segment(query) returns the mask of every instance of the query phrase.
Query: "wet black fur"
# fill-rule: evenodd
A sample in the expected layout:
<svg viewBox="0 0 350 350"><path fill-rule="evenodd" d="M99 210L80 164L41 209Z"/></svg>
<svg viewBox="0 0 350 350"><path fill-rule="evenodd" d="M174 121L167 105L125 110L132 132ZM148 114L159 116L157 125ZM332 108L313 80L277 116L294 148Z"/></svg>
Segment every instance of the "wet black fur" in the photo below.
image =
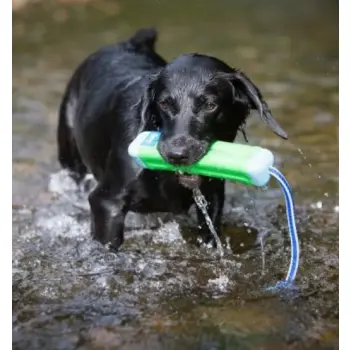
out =
<svg viewBox="0 0 350 350"><path fill-rule="evenodd" d="M111 249L118 249L124 240L124 220L128 211L144 213L159 212L186 213L194 203L191 190L180 185L177 174L137 169L126 151L130 143L142 130L162 130L159 150L164 158L174 164L190 164L201 158L213 140L233 141L252 109L259 110L261 119L271 127L275 133L284 138L288 137L274 119L259 90L246 75L213 57L197 54L182 55L168 63L155 52L156 33L155 29L141 29L126 41L103 48L89 56L76 70L68 84L60 108L58 130L58 158L63 168L67 168L78 182L90 171L99 183L89 196L91 211L91 231L94 238L104 244L109 242ZM224 180L201 178L200 188L209 203L208 212L219 235L224 198ZM205 243L213 239L201 212L197 210L199 231Z"/></svg>

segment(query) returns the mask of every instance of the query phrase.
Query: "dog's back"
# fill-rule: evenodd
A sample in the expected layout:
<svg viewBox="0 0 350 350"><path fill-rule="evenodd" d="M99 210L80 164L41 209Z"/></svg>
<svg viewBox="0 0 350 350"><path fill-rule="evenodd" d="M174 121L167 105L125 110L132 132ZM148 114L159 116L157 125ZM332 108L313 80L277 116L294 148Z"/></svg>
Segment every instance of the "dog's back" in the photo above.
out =
<svg viewBox="0 0 350 350"><path fill-rule="evenodd" d="M57 135L58 139L58 158L62 167L67 168L78 181L87 173L87 165L97 178L104 167L109 150L111 146L112 138L111 132L114 131L113 138L117 138L121 142L138 127L138 120L131 120L127 123L120 119L127 115L132 118L132 113L122 113L122 111L131 110L142 94L147 83L148 75L167 64L154 50L157 36L156 29L140 29L129 39L120 43L100 49L86 58L76 70L68 84L59 110L59 122ZM134 117L138 118L135 112Z"/></svg>

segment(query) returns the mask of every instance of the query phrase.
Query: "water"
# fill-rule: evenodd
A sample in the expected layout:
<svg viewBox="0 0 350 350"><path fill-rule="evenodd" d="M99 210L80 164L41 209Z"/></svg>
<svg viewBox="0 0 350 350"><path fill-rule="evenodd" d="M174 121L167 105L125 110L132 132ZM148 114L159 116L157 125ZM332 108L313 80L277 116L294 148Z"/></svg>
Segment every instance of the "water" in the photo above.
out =
<svg viewBox="0 0 350 350"><path fill-rule="evenodd" d="M26 7L13 15L13 286L13 341L15 349L95 349L108 348L131 349L332 349L338 348L338 43L338 5L335 1L319 0L290 2L273 0L258 2L244 0L194 1L143 0L97 1L47 1ZM283 196L277 183L271 182L268 189L258 190L228 183L221 240L230 248L220 260L210 247L198 247L194 243L195 211L188 217L127 215L125 244L116 256L90 239L87 194L95 183L89 178L81 188L77 188L57 164L55 143L58 105L65 85L74 67L92 50L124 38L137 28L156 24L160 31L158 49L168 60L182 52L197 51L212 54L247 72L259 86L279 122L289 134L290 141L279 140L253 115L247 126L248 142L272 149L276 156L276 167L283 172L294 191L297 222L301 244L301 260L297 281L301 293L292 300L265 293L263 288L284 278L289 261L289 242ZM307 156L306 162L297 147Z"/></svg>
<svg viewBox="0 0 350 350"><path fill-rule="evenodd" d="M221 242L207 211L207 208L208 204L205 198L202 194L199 188L195 188L194 190L193 188L193 197L195 202L198 207L202 212L205 218L207 224L215 240L218 251L221 258L224 254L224 250Z"/></svg>

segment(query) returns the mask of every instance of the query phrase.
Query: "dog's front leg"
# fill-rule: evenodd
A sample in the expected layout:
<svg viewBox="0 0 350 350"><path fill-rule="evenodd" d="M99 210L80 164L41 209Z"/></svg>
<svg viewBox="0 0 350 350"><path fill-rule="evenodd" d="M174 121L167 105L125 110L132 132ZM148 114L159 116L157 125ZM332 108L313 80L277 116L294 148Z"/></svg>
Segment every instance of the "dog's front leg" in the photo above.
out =
<svg viewBox="0 0 350 350"><path fill-rule="evenodd" d="M129 202L127 193L110 193L104 184L99 184L89 196L89 200L91 211L91 233L93 238L104 244L108 244L112 250L116 250L120 247L124 240L124 223L126 214L128 210L128 202Z"/></svg>
<svg viewBox="0 0 350 350"><path fill-rule="evenodd" d="M116 251L123 244L124 238L124 223L127 212L128 213L133 194L133 190L141 171L135 174L135 170L127 160L116 164L116 160L121 160L114 157L108 162L105 176L89 196L89 200L91 211L91 233L93 238L104 244L108 244L111 250Z"/></svg>

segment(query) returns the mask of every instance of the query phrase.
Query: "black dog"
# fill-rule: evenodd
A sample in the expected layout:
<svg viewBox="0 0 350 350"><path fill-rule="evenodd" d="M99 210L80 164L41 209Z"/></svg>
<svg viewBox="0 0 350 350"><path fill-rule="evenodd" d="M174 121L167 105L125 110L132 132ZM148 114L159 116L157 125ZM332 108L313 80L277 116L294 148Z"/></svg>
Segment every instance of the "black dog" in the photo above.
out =
<svg viewBox="0 0 350 350"><path fill-rule="evenodd" d="M127 152L128 146L138 133L145 130L161 130L162 134L158 148L165 160L176 165L189 165L199 160L206 152L212 141L217 140L233 142L238 131L242 130L251 108L258 110L261 118L280 137L287 139L287 135L273 118L257 87L240 71L232 68L216 58L198 54L183 55L168 63L155 52L156 30L144 29L135 33L130 39L118 44L104 48L92 54L78 67L68 85L60 107L58 131L58 156L62 167L68 168L78 182L89 170L99 183L89 196L91 211L91 228L93 237L104 244L109 243L111 248L117 249L124 241L124 220L128 211L143 213L160 212L185 213L194 204L191 187L198 186L209 203L208 212L219 235L224 198L224 181L196 176L138 169ZM197 210L200 233L206 243L213 239L201 211Z"/></svg>

